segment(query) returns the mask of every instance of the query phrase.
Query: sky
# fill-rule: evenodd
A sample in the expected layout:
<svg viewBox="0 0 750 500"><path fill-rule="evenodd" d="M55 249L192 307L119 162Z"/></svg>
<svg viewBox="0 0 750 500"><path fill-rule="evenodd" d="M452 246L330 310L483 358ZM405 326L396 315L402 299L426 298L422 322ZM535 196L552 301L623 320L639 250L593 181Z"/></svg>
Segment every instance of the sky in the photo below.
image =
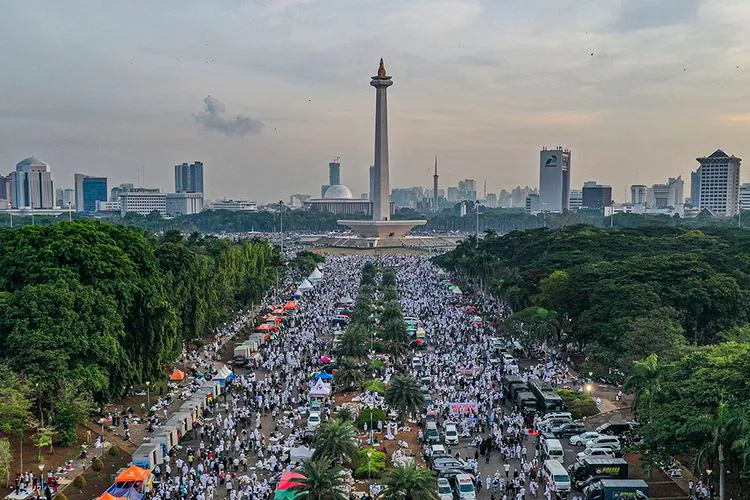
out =
<svg viewBox="0 0 750 500"><path fill-rule="evenodd" d="M368 168L373 159L374 89L368 85L382 56L395 84L388 89L391 186L430 185L435 154L439 157L441 188L468 177L487 182L489 193L519 185L538 186L540 148L560 145L572 149L572 185L579 188L586 179L612 185L615 199L626 201L631 183L654 184L682 174L689 194L689 172L697 166L695 159L719 148L741 157L750 155L750 2L739 0L178 0L112 2L68 0L0 2L0 173L9 173L22 158L33 155L50 163L56 187L73 187L73 173L108 176L110 186L125 182L174 190L174 164L203 160L206 196L273 202L298 192L317 195L327 179L327 162L340 156L343 182L357 194L368 190Z"/></svg>

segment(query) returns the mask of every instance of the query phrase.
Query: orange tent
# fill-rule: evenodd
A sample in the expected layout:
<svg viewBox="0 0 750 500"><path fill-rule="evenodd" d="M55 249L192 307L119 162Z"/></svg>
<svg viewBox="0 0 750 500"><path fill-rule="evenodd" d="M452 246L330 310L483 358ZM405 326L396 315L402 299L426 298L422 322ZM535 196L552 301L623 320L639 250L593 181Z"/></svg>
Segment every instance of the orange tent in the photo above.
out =
<svg viewBox="0 0 750 500"><path fill-rule="evenodd" d="M184 380L185 376L184 372L176 368L170 376L170 381L180 381Z"/></svg>
<svg viewBox="0 0 750 500"><path fill-rule="evenodd" d="M296 310L298 306L296 301L289 301L284 305L283 309L288 310Z"/></svg>
<svg viewBox="0 0 750 500"><path fill-rule="evenodd" d="M132 465L117 476L116 481L117 483L126 482L144 482L150 477L151 471Z"/></svg>
<svg viewBox="0 0 750 500"><path fill-rule="evenodd" d="M284 312L283 308L277 308L272 311L273 314L278 315L282 315Z"/></svg>
<svg viewBox="0 0 750 500"><path fill-rule="evenodd" d="M102 495L97 498L97 500L127 500L123 497L116 497L105 491Z"/></svg>

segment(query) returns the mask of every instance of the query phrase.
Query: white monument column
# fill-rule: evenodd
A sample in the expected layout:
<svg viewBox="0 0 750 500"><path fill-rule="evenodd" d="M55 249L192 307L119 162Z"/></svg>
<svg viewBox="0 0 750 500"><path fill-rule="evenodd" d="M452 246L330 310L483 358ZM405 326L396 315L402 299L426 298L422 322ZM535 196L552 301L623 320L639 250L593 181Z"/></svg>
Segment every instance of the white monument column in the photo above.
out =
<svg viewBox="0 0 750 500"><path fill-rule="evenodd" d="M390 196L389 173L388 132L387 105L387 88L393 84L390 76L386 76L383 59L381 58L377 76L373 76L370 83L376 90L375 137L374 171L375 179L373 202L373 221L390 221Z"/></svg>

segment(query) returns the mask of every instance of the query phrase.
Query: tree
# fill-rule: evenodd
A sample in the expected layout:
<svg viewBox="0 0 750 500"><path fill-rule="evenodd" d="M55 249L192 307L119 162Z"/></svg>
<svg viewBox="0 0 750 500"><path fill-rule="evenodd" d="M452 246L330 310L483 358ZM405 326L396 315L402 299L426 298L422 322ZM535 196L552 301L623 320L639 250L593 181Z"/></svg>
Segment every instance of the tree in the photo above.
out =
<svg viewBox="0 0 750 500"><path fill-rule="evenodd" d="M18 438L21 470L23 470L23 453L22 449L24 434L31 416L30 409L31 403L28 397L29 387L25 380L20 379L17 374L10 370L6 364L0 363L0 432Z"/></svg>
<svg viewBox="0 0 750 500"><path fill-rule="evenodd" d="M356 443L356 430L350 422L344 421L337 419L332 419L320 426L317 431L314 438L315 451L313 455L313 460L325 460L334 465L341 465L349 463L356 465L359 455L359 450Z"/></svg>
<svg viewBox="0 0 750 500"><path fill-rule="evenodd" d="M10 482L10 476L12 465L12 451L10 443L7 439L2 438L0 441L0 477L5 477L6 481L6 487L8 487Z"/></svg>
<svg viewBox="0 0 750 500"><path fill-rule="evenodd" d="M384 482L385 487L380 493L379 498L386 500L437 500L437 481L435 476L430 470L418 468L413 464L408 465L396 467L386 472Z"/></svg>
<svg viewBox="0 0 750 500"><path fill-rule="evenodd" d="M365 376L362 364L356 358L346 357L341 359L339 366L336 372L335 383L340 389L344 391L351 388L361 389L365 380Z"/></svg>
<svg viewBox="0 0 750 500"><path fill-rule="evenodd" d="M59 395L59 399L55 405L54 423L61 433L62 446L69 446L73 444L77 441L77 428L78 424L86 420L95 408L90 394L82 385L80 381L67 381L62 384Z"/></svg>
<svg viewBox="0 0 750 500"><path fill-rule="evenodd" d="M298 471L297 471L305 477L298 480L301 484L291 489L298 495L294 498L299 498L303 500L347 500L347 496L343 493L344 489L344 473L343 468L336 466L325 460L316 461L312 460L304 462Z"/></svg>
<svg viewBox="0 0 750 500"><path fill-rule="evenodd" d="M657 354L652 354L642 360L634 362L633 367L633 373L626 381L624 385L625 392L635 394L635 398L633 402L633 407L636 412L647 421L651 418L653 410L653 401L656 394L659 390L659 380L661 373L659 362L659 358Z"/></svg>
<svg viewBox="0 0 750 500"><path fill-rule="evenodd" d="M368 356L370 343L370 336L364 327L358 324L350 324L344 331L337 341L336 354L341 357L358 358L365 358Z"/></svg>
<svg viewBox="0 0 750 500"><path fill-rule="evenodd" d="M400 420L404 422L406 415L419 412L424 406L425 401L419 385L413 377L401 374L395 374L391 379L385 394L385 400L386 404L395 410L399 415Z"/></svg>

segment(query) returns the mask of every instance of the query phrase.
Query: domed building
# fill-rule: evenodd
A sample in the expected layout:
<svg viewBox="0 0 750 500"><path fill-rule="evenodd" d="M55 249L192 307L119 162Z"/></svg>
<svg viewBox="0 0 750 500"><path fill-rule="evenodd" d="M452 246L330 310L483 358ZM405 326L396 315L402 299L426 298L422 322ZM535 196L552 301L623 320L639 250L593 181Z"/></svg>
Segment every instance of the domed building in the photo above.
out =
<svg viewBox="0 0 750 500"><path fill-rule="evenodd" d="M335 184L328 187L323 194L323 197L318 199L311 199L305 202L305 209L317 213L324 213L340 215L371 215L371 202L367 199L361 199L355 198L348 186L341 184Z"/></svg>

